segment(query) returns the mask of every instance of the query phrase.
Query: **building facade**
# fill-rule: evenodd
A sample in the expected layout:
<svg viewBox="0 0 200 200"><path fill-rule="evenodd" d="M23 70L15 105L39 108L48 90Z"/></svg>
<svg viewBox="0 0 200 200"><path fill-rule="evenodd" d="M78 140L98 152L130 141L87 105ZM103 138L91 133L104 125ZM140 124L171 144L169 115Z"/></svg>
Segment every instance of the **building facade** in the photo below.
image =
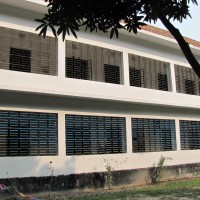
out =
<svg viewBox="0 0 200 200"><path fill-rule="evenodd" d="M200 81L187 62L174 39L159 33L159 28L156 33L143 29L136 35L121 32L119 39L109 39L109 35L99 33L91 34L80 31L76 40L73 36L67 36L64 43L61 37L55 38L49 30L45 39L39 36L34 30L38 25L34 20L47 10L43 2L35 0L5 0L0 0L0 131L0 178L31 177L47 176L51 161L55 176L107 171L105 167L108 163L117 171L141 169L147 169L157 162L161 156L170 157L166 165L170 166L191 165L200 163ZM200 43L193 41L190 47L200 62Z"/></svg>

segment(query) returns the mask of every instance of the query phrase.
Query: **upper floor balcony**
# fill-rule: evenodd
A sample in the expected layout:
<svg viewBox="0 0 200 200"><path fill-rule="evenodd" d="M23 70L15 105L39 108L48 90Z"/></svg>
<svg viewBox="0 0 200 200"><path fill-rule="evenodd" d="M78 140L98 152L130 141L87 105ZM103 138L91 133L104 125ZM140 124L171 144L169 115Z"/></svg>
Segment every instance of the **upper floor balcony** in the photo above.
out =
<svg viewBox="0 0 200 200"><path fill-rule="evenodd" d="M64 43L61 38L56 38L48 36L45 39L32 32L28 32L6 27L0 27L0 90L15 91L53 95L71 96L81 98L88 98L102 100L119 101L132 103L149 104L180 107L196 108L200 109L200 81L191 68L187 64L174 60L155 55L151 52L148 54L141 51L136 51L131 48L126 48L117 43L113 44L108 44L100 40L97 36L95 41L83 37L77 40L68 36Z"/></svg>

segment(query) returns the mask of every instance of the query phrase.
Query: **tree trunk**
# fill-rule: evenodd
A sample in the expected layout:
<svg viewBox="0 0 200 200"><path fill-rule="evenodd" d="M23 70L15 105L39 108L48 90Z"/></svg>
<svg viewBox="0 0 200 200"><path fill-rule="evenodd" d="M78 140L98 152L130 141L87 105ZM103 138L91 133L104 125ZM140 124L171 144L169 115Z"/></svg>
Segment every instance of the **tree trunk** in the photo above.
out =
<svg viewBox="0 0 200 200"><path fill-rule="evenodd" d="M178 29L173 26L168 19L164 16L157 3L155 0L151 0L152 6L156 13L157 13L158 17L161 21L163 24L169 31L174 37L178 43L181 49L187 60L199 78L200 78L200 65L199 63L192 52L190 48L188 43L186 42L184 38L181 34Z"/></svg>

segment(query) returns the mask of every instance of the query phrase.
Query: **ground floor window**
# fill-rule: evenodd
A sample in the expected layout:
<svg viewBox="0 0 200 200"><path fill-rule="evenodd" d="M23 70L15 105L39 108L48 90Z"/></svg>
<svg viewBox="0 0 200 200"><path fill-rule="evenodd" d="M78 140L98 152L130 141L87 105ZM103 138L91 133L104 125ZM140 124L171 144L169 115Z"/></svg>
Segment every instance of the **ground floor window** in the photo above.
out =
<svg viewBox="0 0 200 200"><path fill-rule="evenodd" d="M102 154L107 154L126 153L126 137L125 122L125 118L119 117L94 116L79 115L66 115L66 155L79 155Z"/></svg>
<svg viewBox="0 0 200 200"><path fill-rule="evenodd" d="M40 156L57 155L58 149L57 135L58 131L57 124L58 119L57 114L51 113L26 112L13 111L0 111L0 156Z"/></svg>
<svg viewBox="0 0 200 200"><path fill-rule="evenodd" d="M180 129L181 145L181 149L184 150L189 150L200 149L200 121L194 121L180 120Z"/></svg>
<svg viewBox="0 0 200 200"><path fill-rule="evenodd" d="M132 151L135 152L149 152L168 151L172 151L176 150L176 142L175 125L175 121L173 120L159 119L136 118L132 118Z"/></svg>

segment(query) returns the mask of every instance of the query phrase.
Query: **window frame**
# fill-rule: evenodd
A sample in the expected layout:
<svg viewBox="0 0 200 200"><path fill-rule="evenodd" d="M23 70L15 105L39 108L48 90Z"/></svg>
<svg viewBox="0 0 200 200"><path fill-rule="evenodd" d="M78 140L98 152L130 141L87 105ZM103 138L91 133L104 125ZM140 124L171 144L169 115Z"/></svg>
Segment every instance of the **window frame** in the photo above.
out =
<svg viewBox="0 0 200 200"><path fill-rule="evenodd" d="M180 136L181 150L200 150L200 121L188 120L180 120L179 123L180 132Z"/></svg>
<svg viewBox="0 0 200 200"><path fill-rule="evenodd" d="M175 125L176 127L175 120L173 119L169 119L147 118L143 118L133 117L131 118L132 138L132 152L135 153L157 152L168 151L176 151L177 148L176 143L176 130ZM171 128L170 125L174 125ZM144 137L139 137L142 135ZM170 132L171 129L171 134Z"/></svg>
<svg viewBox="0 0 200 200"><path fill-rule="evenodd" d="M120 84L121 79L120 76L120 66L113 65L109 64L104 64L104 69L105 83Z"/></svg>
<svg viewBox="0 0 200 200"><path fill-rule="evenodd" d="M54 156L58 155L58 114L56 113L37 112L4 110L0 110L0 144L1 142L0 151L0 157L11 157L32 156Z"/></svg>
<svg viewBox="0 0 200 200"><path fill-rule="evenodd" d="M94 115L87 115L69 114L65 114L66 138L66 156L88 155L111 154L127 153L126 134L126 119L123 117L98 116Z"/></svg>
<svg viewBox="0 0 200 200"><path fill-rule="evenodd" d="M31 71L31 50L26 50L26 49L10 47L10 65L9 69L13 71L27 72L30 73ZM30 54L27 56L23 54L25 54Z"/></svg>
<svg viewBox="0 0 200 200"><path fill-rule="evenodd" d="M65 76L68 78L80 79L85 80L91 80L92 78L92 70L91 66L89 66L90 61L88 60L84 60L79 58L75 58L74 56L72 57L66 57L66 66L65 68L66 72ZM73 63L70 65L68 65L68 63Z"/></svg>

